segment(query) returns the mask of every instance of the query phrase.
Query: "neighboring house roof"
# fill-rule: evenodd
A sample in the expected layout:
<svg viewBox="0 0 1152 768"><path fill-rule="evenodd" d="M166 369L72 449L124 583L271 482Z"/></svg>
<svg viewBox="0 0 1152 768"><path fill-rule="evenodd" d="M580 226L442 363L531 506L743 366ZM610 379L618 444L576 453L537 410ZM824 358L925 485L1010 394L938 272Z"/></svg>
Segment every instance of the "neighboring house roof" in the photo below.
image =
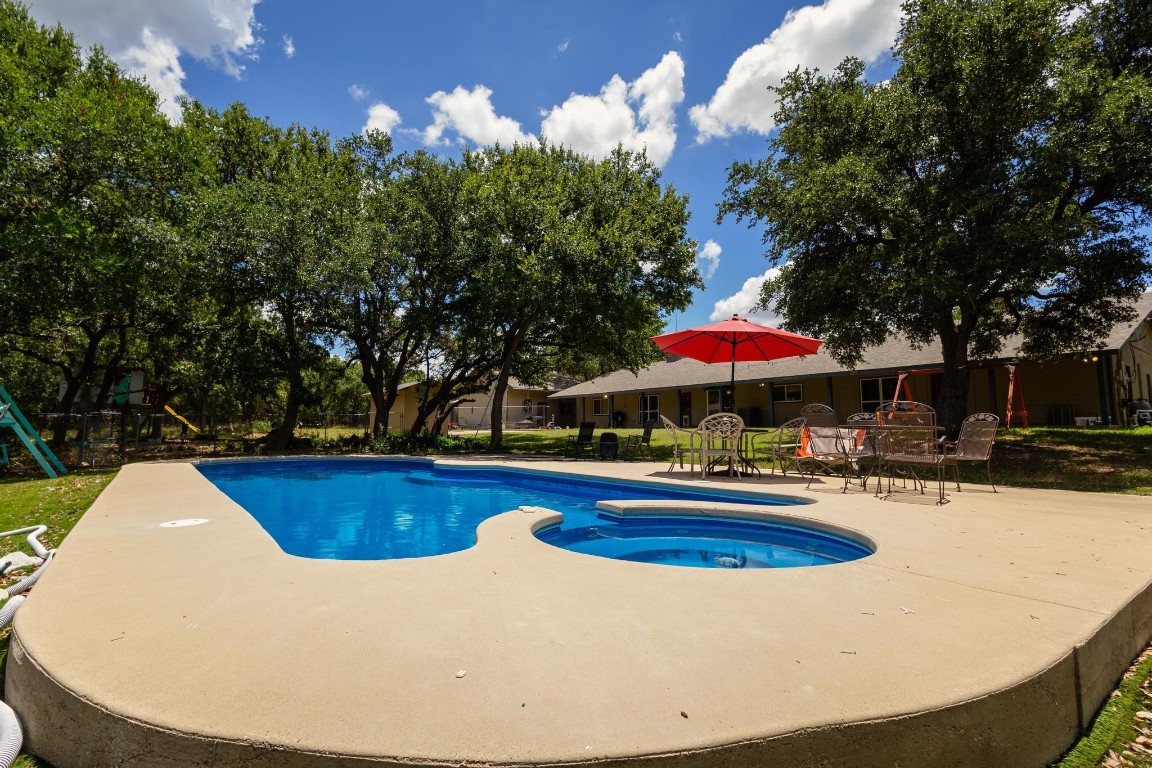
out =
<svg viewBox="0 0 1152 768"><path fill-rule="evenodd" d="M863 360L852 370L838 363L824 350L814 355L764 362L736 363L735 378L740 384L776 380L793 380L849 373L880 373L940 367L942 360L938 346L932 345L916 350L904 338L894 337L885 343L866 350ZM555 399L594 396L609 393L633 393L720 386L730 382L731 369L729 364L707 364L685 358L655 363L635 373L623 369L573 386L549 396ZM1107 336L1101 350L1117 350L1152 312L1152 292L1142 294L1134 306L1138 316L1135 320L1117 325ZM1005 343L999 357L984 362L991 363L1017 359L1021 338L1015 337Z"/></svg>
<svg viewBox="0 0 1152 768"><path fill-rule="evenodd" d="M1136 317L1131 322L1117 324L1105 339L1101 350L1112 350L1119 349L1139 328L1152 314L1152 291L1147 291L1140 296L1134 306Z"/></svg>

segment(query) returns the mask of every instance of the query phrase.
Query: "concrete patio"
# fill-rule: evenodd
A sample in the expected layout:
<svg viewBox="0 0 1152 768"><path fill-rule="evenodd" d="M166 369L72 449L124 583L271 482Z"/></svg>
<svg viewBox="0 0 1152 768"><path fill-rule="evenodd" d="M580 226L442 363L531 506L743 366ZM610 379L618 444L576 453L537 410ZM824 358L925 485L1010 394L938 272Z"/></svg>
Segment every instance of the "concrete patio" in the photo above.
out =
<svg viewBox="0 0 1152 768"><path fill-rule="evenodd" d="M967 486L942 508L910 490L883 501L857 489L843 495L835 478L806 492L795 478L689 480L687 470L665 475L663 464L542 461L500 463L551 472L640 479L680 486L739 487L815 499L814 505L766 510L853 530L876 544L877 553L859 561L815 568L735 571L664 567L584 556L544 545L531 532L555 516L515 510L482 523L473 549L437 557L377 562L312 560L286 555L253 519L185 462L127 465L74 529L15 620L4 696L25 723L25 748L61 768L232 766L502 765L695 766L1046 766L1069 746L1152 635L1152 505L1148 498ZM204 525L166 529L161 522L207 517Z"/></svg>

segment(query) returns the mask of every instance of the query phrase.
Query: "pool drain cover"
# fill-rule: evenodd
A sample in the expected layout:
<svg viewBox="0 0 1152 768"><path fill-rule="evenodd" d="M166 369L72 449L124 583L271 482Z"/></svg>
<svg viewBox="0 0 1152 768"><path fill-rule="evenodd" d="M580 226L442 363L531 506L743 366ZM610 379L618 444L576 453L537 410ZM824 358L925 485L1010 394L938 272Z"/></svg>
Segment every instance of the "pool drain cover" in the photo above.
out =
<svg viewBox="0 0 1152 768"><path fill-rule="evenodd" d="M165 522L160 524L160 527L172 528L192 526L206 523L210 520L201 518L193 518L189 519L184 519Z"/></svg>

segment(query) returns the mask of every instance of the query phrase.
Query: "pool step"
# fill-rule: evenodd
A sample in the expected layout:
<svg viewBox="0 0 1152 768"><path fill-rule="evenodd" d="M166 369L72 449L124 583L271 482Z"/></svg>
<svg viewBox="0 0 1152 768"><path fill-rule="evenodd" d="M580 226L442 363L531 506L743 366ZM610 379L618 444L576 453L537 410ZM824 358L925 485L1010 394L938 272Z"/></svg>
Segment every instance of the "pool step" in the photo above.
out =
<svg viewBox="0 0 1152 768"><path fill-rule="evenodd" d="M407 481L417 484L424 485L434 485L438 482L436 476L433 472L427 471L411 471L407 473Z"/></svg>

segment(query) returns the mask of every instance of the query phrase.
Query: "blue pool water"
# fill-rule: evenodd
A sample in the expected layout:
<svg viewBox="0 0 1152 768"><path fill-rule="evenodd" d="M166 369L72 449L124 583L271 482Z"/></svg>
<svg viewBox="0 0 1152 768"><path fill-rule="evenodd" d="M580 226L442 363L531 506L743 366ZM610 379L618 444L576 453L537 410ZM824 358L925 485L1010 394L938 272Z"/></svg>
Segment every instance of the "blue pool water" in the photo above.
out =
<svg viewBox="0 0 1152 768"><path fill-rule="evenodd" d="M364 560L424 557L471 548L480 521L523 505L542 506L564 513L564 522L540 531L540 539L572 550L609 557L705 567L777 567L842 561L871 554L868 549L844 539L804 529L724 519L648 517L636 519L602 515L594 508L598 500L683 500L788 505L801 502L781 497L752 499L722 492L681 490L497 468L442 467L423 460L333 459L295 459L203 463L197 469L256 519L286 553L310 558ZM771 531L782 537L779 556L760 551L771 546ZM604 544L608 541L632 541L632 547ZM658 546L642 547L637 544L656 537Z"/></svg>

